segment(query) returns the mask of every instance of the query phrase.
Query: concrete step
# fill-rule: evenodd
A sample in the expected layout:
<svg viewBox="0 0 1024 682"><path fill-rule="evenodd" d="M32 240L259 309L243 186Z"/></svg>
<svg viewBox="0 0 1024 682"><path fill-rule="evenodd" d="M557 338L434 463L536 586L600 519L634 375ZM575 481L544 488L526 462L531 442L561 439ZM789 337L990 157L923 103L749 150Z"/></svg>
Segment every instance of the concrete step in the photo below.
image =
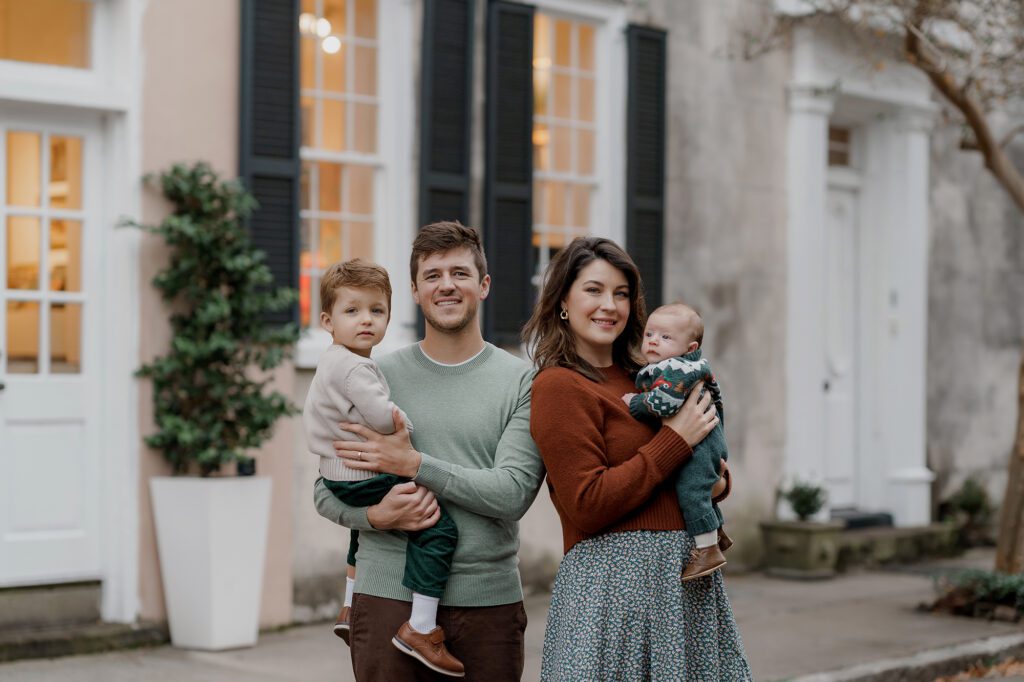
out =
<svg viewBox="0 0 1024 682"><path fill-rule="evenodd" d="M0 631L0 663L25 659L57 657L161 645L169 641L168 633L163 626L152 624L119 624L99 622L95 623Z"/></svg>
<svg viewBox="0 0 1024 682"><path fill-rule="evenodd" d="M11 630L93 623L100 620L101 585L99 581L0 589L0 633Z"/></svg>

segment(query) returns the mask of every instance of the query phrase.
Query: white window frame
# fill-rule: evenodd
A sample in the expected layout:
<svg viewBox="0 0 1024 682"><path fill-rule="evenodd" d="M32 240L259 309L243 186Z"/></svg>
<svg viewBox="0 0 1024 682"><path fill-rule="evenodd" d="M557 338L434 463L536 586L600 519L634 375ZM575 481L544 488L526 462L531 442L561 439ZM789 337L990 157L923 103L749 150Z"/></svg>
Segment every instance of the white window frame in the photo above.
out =
<svg viewBox="0 0 1024 682"><path fill-rule="evenodd" d="M536 11L556 19L562 18L590 23L595 27L595 157L594 190L591 200L589 235L609 238L625 246L626 141L627 55L626 31L628 24L627 8L623 4L609 0L535 0ZM558 179L557 174L541 173L543 179Z"/></svg>
<svg viewBox="0 0 1024 682"><path fill-rule="evenodd" d="M405 285L415 214L415 198L413 156L415 117L418 113L414 77L418 60L415 47L413 0L378 0L377 5L377 139L377 153L372 155L304 148L300 152L301 160L360 165L374 167L373 259L387 269L391 277L393 290L392 317L386 337L376 352L397 348L415 340L415 310ZM331 341L329 335L319 327L317 310L310 309L310 325L302 330L294 358L297 368L314 369L319 358ZM319 215L304 210L299 214L303 220ZM330 214L327 218L344 220L343 214ZM350 99L362 102L363 96L346 95ZM347 77L354 73L349 62Z"/></svg>
<svg viewBox="0 0 1024 682"><path fill-rule="evenodd" d="M82 0L93 5L93 17L90 40L90 66L86 68L72 67L0 59L0 99L45 104L69 105L87 108L125 111L130 103L131 84L128 79L138 56L128 51L126 7L134 0Z"/></svg>

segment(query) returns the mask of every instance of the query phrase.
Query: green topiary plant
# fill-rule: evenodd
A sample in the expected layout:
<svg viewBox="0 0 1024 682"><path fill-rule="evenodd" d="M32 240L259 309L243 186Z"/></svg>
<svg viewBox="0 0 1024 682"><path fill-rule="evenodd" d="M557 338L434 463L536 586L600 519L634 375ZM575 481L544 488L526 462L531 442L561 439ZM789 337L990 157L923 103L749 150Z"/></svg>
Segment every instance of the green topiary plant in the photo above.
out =
<svg viewBox="0 0 1024 682"><path fill-rule="evenodd" d="M790 488L782 493L782 497L789 503L793 511L801 521L805 521L822 509L827 499L826 490L821 486L813 483L796 480Z"/></svg>
<svg viewBox="0 0 1024 682"><path fill-rule="evenodd" d="M270 380L269 371L286 359L299 335L295 323L274 326L267 323L266 314L285 309L297 299L295 290L275 287L264 253L253 248L243 222L257 204L237 181L222 181L205 162L189 166L175 165L157 177L146 176L174 206L174 212L156 226L127 223L163 238L170 249L170 263L152 281L173 311L170 318L173 335L169 351L140 368L137 374L152 380L157 432L144 441L162 453L177 475L196 471L206 477L232 461L248 462L247 453L267 440L277 419L298 411L283 393L265 390Z"/></svg>

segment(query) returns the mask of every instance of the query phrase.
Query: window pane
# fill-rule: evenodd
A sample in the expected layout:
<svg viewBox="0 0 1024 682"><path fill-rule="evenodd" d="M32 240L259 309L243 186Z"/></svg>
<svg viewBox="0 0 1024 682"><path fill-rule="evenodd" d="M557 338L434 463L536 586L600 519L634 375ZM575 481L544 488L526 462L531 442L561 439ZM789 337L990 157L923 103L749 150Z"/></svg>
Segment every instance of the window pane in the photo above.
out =
<svg viewBox="0 0 1024 682"><path fill-rule="evenodd" d="M563 20L554 21L554 62L555 66L568 67L572 66L571 59L571 41L572 25L569 21Z"/></svg>
<svg viewBox="0 0 1024 682"><path fill-rule="evenodd" d="M354 117L353 138L353 147L355 151L363 153L375 153L377 148L376 144L377 130L377 109L376 105L360 104L353 104Z"/></svg>
<svg viewBox="0 0 1024 682"><path fill-rule="evenodd" d="M355 73L354 93L362 95L375 95L377 91L377 49L372 47L356 46L354 49L355 59L354 65Z"/></svg>
<svg viewBox="0 0 1024 682"><path fill-rule="evenodd" d="M302 89L312 89L316 87L315 78L315 58L317 42L314 38L304 35L300 41L300 85Z"/></svg>
<svg viewBox="0 0 1024 682"><path fill-rule="evenodd" d="M376 0L355 0L355 35L362 38L375 39L377 34L376 17Z"/></svg>
<svg viewBox="0 0 1024 682"><path fill-rule="evenodd" d="M577 185L574 190L573 217L572 224L577 227L582 228L589 228L590 216L590 188L584 185Z"/></svg>
<svg viewBox="0 0 1024 682"><path fill-rule="evenodd" d="M82 207L81 199L82 195L82 139L75 137L50 136L50 176L49 193L50 205L55 208L78 209Z"/></svg>
<svg viewBox="0 0 1024 682"><path fill-rule="evenodd" d="M322 107L323 122L321 132L321 146L329 150L342 151L346 150L345 141L346 111L344 102L332 100L322 100Z"/></svg>
<svg viewBox="0 0 1024 682"><path fill-rule="evenodd" d="M300 101L301 131L301 144L304 146L311 146L315 143L314 138L316 128L315 111L316 103L311 97L302 97Z"/></svg>
<svg viewBox="0 0 1024 682"><path fill-rule="evenodd" d="M535 124L532 136L532 140L534 147L534 169L543 171L550 169L550 134L548 128L542 124Z"/></svg>
<svg viewBox="0 0 1024 682"><path fill-rule="evenodd" d="M37 133L10 131L7 135L7 204L13 206L41 206L41 135Z"/></svg>
<svg viewBox="0 0 1024 682"><path fill-rule="evenodd" d="M303 220L300 232L300 265L299 288L299 307L301 324L305 326L309 325L312 307L316 305L316 297L312 289L313 278L310 273L312 266L311 244L312 232L315 228L317 221Z"/></svg>
<svg viewBox="0 0 1024 682"><path fill-rule="evenodd" d="M318 211L338 212L342 211L341 196L341 174L342 168L339 164L323 163L318 163L319 200Z"/></svg>
<svg viewBox="0 0 1024 682"><path fill-rule="evenodd" d="M321 45L320 54L322 61L323 75L322 86L323 90L332 92L341 93L345 92L347 87L346 72L346 59L347 51L344 45L339 46L337 50L332 53L323 48L324 46L331 47L333 42L323 41Z"/></svg>
<svg viewBox="0 0 1024 682"><path fill-rule="evenodd" d="M81 346L82 304L57 303L50 305L50 374L69 374L81 372Z"/></svg>
<svg viewBox="0 0 1024 682"><path fill-rule="evenodd" d="M7 220L7 289L32 290L39 288L40 253L40 219L35 217L9 216Z"/></svg>
<svg viewBox="0 0 1024 682"><path fill-rule="evenodd" d="M324 0L324 14L323 18L329 22L329 26L325 25L318 27L320 38L328 34L333 34L337 36L342 36L346 33L347 17L346 0Z"/></svg>
<svg viewBox="0 0 1024 682"><path fill-rule="evenodd" d="M48 263L49 271L49 286L51 291L65 291L76 292L81 291L81 265L82 227L80 222L60 219L50 219L50 239Z"/></svg>
<svg viewBox="0 0 1024 682"><path fill-rule="evenodd" d="M583 70L592 71L595 69L594 60L594 36L595 30L591 25L581 24L578 27L578 56L577 67Z"/></svg>
<svg viewBox="0 0 1024 682"><path fill-rule="evenodd" d="M346 209L348 213L359 215L372 215L374 207L374 169L370 167L350 165L346 167L347 198Z"/></svg>
<svg viewBox="0 0 1024 682"><path fill-rule="evenodd" d="M594 174L595 158L595 144L593 131L583 130L577 131L577 164L576 173L582 176L590 176Z"/></svg>
<svg viewBox="0 0 1024 682"><path fill-rule="evenodd" d="M323 269L336 262L342 258L342 243L341 222L332 220L321 220L319 234L319 258L317 264L317 269Z"/></svg>
<svg viewBox="0 0 1024 682"><path fill-rule="evenodd" d="M6 316L7 335L6 344L7 374L34 374L39 372L39 302L8 301L6 307Z"/></svg>
<svg viewBox="0 0 1024 682"><path fill-rule="evenodd" d="M572 119L572 77L562 74L554 74L552 82L553 109L551 113L555 117L563 119Z"/></svg>
<svg viewBox="0 0 1024 682"><path fill-rule="evenodd" d="M0 59L83 68L90 68L90 57L92 2L81 0L0 0Z"/></svg>
<svg viewBox="0 0 1024 682"><path fill-rule="evenodd" d="M306 209L310 208L312 175L313 171L312 164L308 162L303 162L302 165L300 179L300 208Z"/></svg>
<svg viewBox="0 0 1024 682"><path fill-rule="evenodd" d="M348 243L348 250L345 256L346 259L355 258L373 259L373 238L372 223L366 222L350 222L346 224Z"/></svg>
<svg viewBox="0 0 1024 682"><path fill-rule="evenodd" d="M590 122L594 121L595 97L595 81L591 78L581 77L577 79L578 94L577 113L577 119Z"/></svg>
<svg viewBox="0 0 1024 682"><path fill-rule="evenodd" d="M572 132L570 128L559 126L552 126L550 129L551 140L552 168L555 172L566 173L572 170L571 148Z"/></svg>
<svg viewBox="0 0 1024 682"><path fill-rule="evenodd" d="M548 182L545 189L546 217L546 224L552 226L560 226L565 224L566 192L567 189L565 183L555 182Z"/></svg>

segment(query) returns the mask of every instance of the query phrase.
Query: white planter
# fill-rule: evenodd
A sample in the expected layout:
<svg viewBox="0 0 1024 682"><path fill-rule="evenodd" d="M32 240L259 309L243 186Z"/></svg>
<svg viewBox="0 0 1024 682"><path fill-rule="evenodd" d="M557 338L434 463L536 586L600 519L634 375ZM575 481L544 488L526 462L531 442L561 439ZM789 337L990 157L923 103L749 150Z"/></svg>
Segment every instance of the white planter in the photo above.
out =
<svg viewBox="0 0 1024 682"><path fill-rule="evenodd" d="M271 492L271 479L264 477L203 478L154 477L150 481L157 535L158 549L172 644L177 647L210 650L253 646L257 641Z"/></svg>

